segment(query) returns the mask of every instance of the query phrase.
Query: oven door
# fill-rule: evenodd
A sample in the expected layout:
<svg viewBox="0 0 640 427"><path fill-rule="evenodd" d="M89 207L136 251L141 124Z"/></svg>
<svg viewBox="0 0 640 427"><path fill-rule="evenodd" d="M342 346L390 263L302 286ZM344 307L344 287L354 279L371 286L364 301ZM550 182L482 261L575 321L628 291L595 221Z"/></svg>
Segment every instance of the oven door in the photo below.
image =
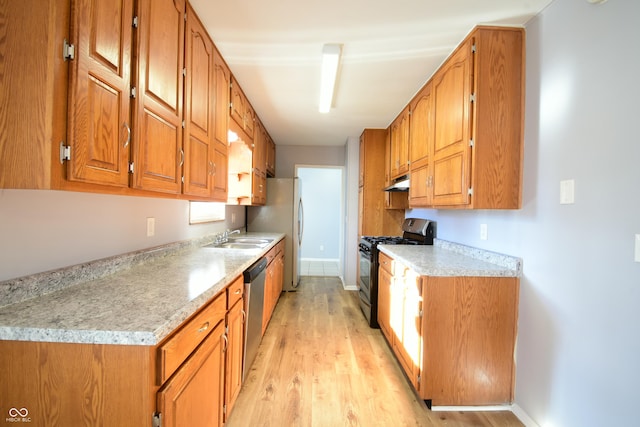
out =
<svg viewBox="0 0 640 427"><path fill-rule="evenodd" d="M360 292L365 294L368 300L370 299L371 273L371 267L372 263L371 258L371 253L360 250L359 253L359 282Z"/></svg>

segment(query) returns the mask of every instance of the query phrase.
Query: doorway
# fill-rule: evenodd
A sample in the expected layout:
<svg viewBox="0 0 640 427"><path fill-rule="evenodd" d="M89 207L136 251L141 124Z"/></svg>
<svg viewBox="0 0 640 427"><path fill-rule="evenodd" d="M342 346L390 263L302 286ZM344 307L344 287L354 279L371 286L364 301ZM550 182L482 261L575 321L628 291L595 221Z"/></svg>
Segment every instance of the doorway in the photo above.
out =
<svg viewBox="0 0 640 427"><path fill-rule="evenodd" d="M301 248L301 263L300 272L302 276L324 276L339 277L344 283L344 223L343 219L345 214L344 187L344 167L334 166L295 165L295 175L300 179L301 187L301 195L304 206L304 227Z"/></svg>

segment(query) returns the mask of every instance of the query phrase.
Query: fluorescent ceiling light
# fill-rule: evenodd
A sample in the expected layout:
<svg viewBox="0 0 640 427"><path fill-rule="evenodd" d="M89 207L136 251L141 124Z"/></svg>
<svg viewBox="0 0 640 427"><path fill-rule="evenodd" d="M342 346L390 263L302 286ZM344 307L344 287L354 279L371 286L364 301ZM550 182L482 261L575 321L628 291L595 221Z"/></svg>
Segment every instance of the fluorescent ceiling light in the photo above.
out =
<svg viewBox="0 0 640 427"><path fill-rule="evenodd" d="M322 57L321 84L319 111L322 113L329 113L332 103L341 51L341 44L326 44L323 46Z"/></svg>

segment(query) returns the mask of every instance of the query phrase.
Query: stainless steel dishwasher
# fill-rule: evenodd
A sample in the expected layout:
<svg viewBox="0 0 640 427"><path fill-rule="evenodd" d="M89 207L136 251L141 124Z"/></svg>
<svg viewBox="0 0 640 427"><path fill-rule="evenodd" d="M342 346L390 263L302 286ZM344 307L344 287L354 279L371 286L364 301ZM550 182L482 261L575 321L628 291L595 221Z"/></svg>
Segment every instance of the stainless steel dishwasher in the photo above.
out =
<svg viewBox="0 0 640 427"><path fill-rule="evenodd" d="M246 310L247 316L245 330L245 348L243 366L243 382L257 354L262 335L262 322L264 302L264 294L267 260L263 257L246 270L244 272L244 278L246 301Z"/></svg>

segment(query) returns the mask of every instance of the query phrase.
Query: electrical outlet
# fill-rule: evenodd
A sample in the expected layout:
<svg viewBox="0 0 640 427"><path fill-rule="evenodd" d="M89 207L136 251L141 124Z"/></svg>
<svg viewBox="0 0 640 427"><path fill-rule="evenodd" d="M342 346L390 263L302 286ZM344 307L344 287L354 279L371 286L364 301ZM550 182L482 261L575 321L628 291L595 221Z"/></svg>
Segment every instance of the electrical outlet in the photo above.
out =
<svg viewBox="0 0 640 427"><path fill-rule="evenodd" d="M480 224L480 239L483 240L487 240L488 238L488 228L487 224Z"/></svg>
<svg viewBox="0 0 640 427"><path fill-rule="evenodd" d="M640 262L640 234L635 234L635 257L634 255L635 262Z"/></svg>
<svg viewBox="0 0 640 427"><path fill-rule="evenodd" d="M231 223L234 224L235 224L236 220L236 215L237 214L233 213L231 215Z"/></svg>
<svg viewBox="0 0 640 427"><path fill-rule="evenodd" d="M320 245L320 251L324 251L324 246L322 245Z"/></svg>
<svg viewBox="0 0 640 427"><path fill-rule="evenodd" d="M147 224L146 233L147 237L151 237L155 235L155 218L153 217L148 217L147 220Z"/></svg>
<svg viewBox="0 0 640 427"><path fill-rule="evenodd" d="M573 204L575 200L575 181L571 179L572 180L566 180L560 181L560 204Z"/></svg>

